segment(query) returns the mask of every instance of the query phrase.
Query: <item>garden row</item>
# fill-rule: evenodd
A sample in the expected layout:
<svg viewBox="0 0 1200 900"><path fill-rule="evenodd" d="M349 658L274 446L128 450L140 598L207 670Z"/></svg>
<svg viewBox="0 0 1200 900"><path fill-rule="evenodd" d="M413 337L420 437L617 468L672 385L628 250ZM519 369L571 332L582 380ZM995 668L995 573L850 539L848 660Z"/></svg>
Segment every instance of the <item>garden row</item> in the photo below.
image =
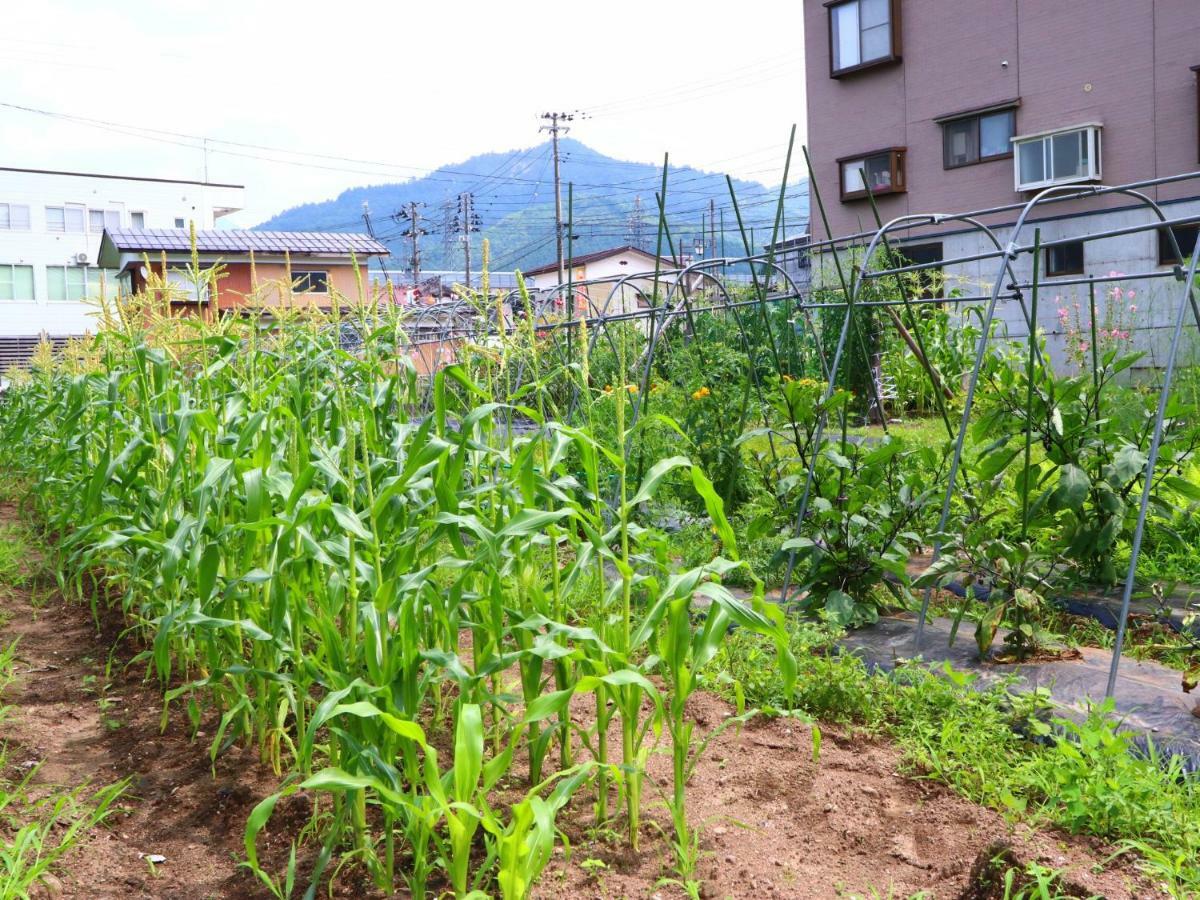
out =
<svg viewBox="0 0 1200 900"><path fill-rule="evenodd" d="M791 558L806 610L842 627L870 624L885 607L910 605L909 557L932 541L948 463L940 442L856 436L867 402L850 365L831 393L819 359L837 318L809 332L787 303L706 314L663 333L654 355L642 324L538 331L529 323L462 348L461 362L423 381L409 365L402 316L350 313L360 346L343 350L344 324L284 312L269 324L246 318L207 323L128 303L97 335L15 382L0 405L0 454L28 483L31 510L58 542L56 566L65 591L117 605L146 639L145 663L164 688L164 716L182 707L196 730L213 717L212 755L236 742L251 743L286 780L248 819L247 864L274 894L290 894L302 863L315 884L348 854L384 889L526 897L555 848L557 815L586 796L597 826L619 829L638 848L648 755L664 741L673 759L668 802L677 879L693 894L700 840L687 815L687 781L705 747L685 709L732 635L763 640L771 688L753 696L759 707L789 710L814 686L797 680L796 627L764 595L763 575L781 580ZM1040 643L1039 621L1052 587L1067 578L1112 579L1129 531L1154 402L1121 378L1136 359L1109 348L1090 371L1064 376L1025 365L1017 347L989 357L985 391L943 540L946 560L926 580L988 581L990 603L960 610L977 618L982 652L1005 624L1019 654ZM1154 491L1164 525L1200 495L1191 467L1200 432L1193 408L1173 406ZM282 874L259 865L256 840L281 798L302 791L321 797L311 808L317 853L296 850ZM932 308L907 326L930 337L929 364L951 385L972 335ZM517 781L521 796L499 804L496 788ZM954 401L938 395L947 430ZM796 525L795 512L806 491L809 514ZM731 584L751 586L749 600L736 599ZM572 717L582 697L592 715ZM864 345L876 332L860 320ZM683 523L673 535L654 523Z"/></svg>

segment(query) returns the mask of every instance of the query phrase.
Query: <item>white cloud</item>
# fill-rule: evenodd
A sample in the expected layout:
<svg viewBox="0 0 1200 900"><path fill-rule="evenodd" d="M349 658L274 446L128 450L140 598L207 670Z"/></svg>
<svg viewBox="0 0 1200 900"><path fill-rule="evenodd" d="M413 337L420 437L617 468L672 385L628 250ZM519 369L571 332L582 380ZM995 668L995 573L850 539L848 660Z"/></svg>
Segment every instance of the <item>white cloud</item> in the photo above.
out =
<svg viewBox="0 0 1200 900"><path fill-rule="evenodd" d="M0 49L0 101L118 123L329 155L303 167L248 156L283 157L275 151L212 145L207 161L210 180L246 184L248 205L236 224L252 224L289 205L326 198L352 185L399 180L412 169L386 169L343 160L380 160L427 170L483 152L526 147L540 141L538 113L552 109L592 109L595 116L575 122L572 137L615 157L657 162L667 150L675 163L719 167L762 182L778 181L790 124L804 122L801 3L769 2L744 11L708 3L685 5L614 0L604 4L545 2L357 2L338 5L310 0L213 0L205 4L130 0L116 7L80 0L44 0L8 9ZM6 165L187 178L203 176L206 155L192 140L159 133L156 139L0 108Z"/></svg>

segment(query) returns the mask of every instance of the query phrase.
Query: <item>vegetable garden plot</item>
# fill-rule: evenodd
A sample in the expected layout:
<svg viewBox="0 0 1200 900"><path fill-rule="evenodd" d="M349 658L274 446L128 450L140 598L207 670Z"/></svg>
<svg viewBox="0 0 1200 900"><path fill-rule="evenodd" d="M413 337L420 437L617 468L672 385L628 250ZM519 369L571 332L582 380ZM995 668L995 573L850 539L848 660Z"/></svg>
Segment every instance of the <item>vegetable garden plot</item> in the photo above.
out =
<svg viewBox="0 0 1200 900"><path fill-rule="evenodd" d="M552 856L564 816L583 816L636 853L647 832L650 756L661 750L671 761L661 800L675 881L694 895L702 848L687 789L709 743L687 711L696 692L729 684L710 671L733 633L760 635L767 650L758 667L778 674L770 712L795 714L798 668L789 619L765 597L767 577L806 612L840 627L870 626L889 605L912 603L914 590L985 575L996 590L973 624L981 650L1002 639L1019 655L1035 653L1044 639L1040 620L1064 573L1111 579L1127 565L1126 602L1145 533L1200 496L1195 477L1200 418L1171 381L1196 263L1182 281L1171 355L1160 392L1127 385L1132 355L1111 347L1077 373L1046 366L1035 329L1019 355L991 327L1001 293L1031 304L1041 284L998 279L971 331L954 328L949 311L912 295L882 230L839 286L801 295L764 259L706 262L697 297L687 272L657 273L645 309L584 318L553 313L525 298L513 316L492 295L464 296L481 314L454 318L455 363L418 375L403 311L349 302L327 320L283 308L276 319L182 320L169 314L170 286L121 305L97 335L15 379L0 407L3 462L29 484L28 507L60 541L56 563L64 589L99 602L98 583L148 645L144 663L163 688L166 711L217 719L210 752L250 745L285 781L247 820L246 863L267 891L286 896L303 880L318 884L352 861L381 889L527 897ZM856 431L886 409L876 370L881 309L910 337L891 349L928 375L935 434L862 438ZM260 866L256 840L274 816L310 796L311 871ZM716 273L732 264L750 267L752 284L737 291ZM937 559L914 584L910 556L932 543ZM1038 239L995 254L1005 276L1014 253L1038 255ZM1107 688L1118 686L1119 637ZM217 282L220 268L196 269L195 278ZM668 518L680 526L672 536L652 524ZM570 715L581 702L594 712L584 721Z"/></svg>

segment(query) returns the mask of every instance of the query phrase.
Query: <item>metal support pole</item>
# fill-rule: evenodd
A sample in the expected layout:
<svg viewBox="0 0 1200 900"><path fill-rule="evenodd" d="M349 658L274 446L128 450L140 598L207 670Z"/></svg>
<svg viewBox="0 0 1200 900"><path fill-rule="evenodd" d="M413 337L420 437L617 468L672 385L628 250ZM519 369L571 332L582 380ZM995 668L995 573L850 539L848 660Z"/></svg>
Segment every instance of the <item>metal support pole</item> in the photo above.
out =
<svg viewBox="0 0 1200 900"><path fill-rule="evenodd" d="M1193 288L1200 251L1199 244L1193 253L1184 284L1184 293L1177 313L1157 408L1153 434L1148 452L1138 516L1131 545L1130 561L1123 590L1121 610L1106 689L1106 699L1114 696L1138 562L1153 484L1153 478L1164 430L1164 421L1184 322L1189 306L1195 311Z"/></svg>

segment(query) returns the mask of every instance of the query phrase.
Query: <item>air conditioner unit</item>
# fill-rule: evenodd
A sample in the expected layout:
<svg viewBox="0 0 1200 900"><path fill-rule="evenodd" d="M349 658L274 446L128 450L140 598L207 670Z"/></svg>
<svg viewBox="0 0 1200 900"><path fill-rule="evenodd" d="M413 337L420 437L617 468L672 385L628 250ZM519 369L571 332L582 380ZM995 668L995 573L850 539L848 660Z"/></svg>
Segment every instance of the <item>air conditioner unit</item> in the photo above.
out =
<svg viewBox="0 0 1200 900"><path fill-rule="evenodd" d="M85 252L81 252L74 255L74 262L78 265L87 265L89 261L88 254Z"/></svg>

